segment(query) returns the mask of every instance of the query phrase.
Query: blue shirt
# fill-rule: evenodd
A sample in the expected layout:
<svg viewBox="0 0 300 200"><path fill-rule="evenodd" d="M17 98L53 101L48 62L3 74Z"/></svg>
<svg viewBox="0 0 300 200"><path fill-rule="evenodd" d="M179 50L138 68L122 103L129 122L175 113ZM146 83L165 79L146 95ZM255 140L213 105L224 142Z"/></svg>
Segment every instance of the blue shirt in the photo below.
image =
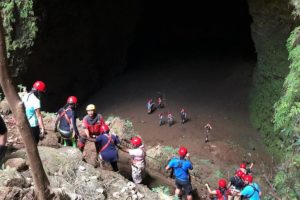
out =
<svg viewBox="0 0 300 200"><path fill-rule="evenodd" d="M70 108L64 109L65 108L60 108L58 112L58 115L62 115L59 121L59 129L65 131L70 131L70 125L68 121L64 115L61 114L64 112L65 112L65 114L71 122L73 126L73 128L77 136L79 134L78 129L76 124L76 120L77 116L76 117L76 112Z"/></svg>
<svg viewBox="0 0 300 200"><path fill-rule="evenodd" d="M35 112L36 110L41 108L41 103L39 99L32 93L31 92L26 94L25 94L22 99L23 104L24 103L26 115L27 118L31 127L37 127L38 125L38 119Z"/></svg>
<svg viewBox="0 0 300 200"><path fill-rule="evenodd" d="M118 152L116 148L116 145L120 143L119 137L113 134L109 134L105 133L98 136L97 135L96 142L97 148L99 148L99 152L100 151L102 147L106 145L108 141L109 140L107 136L110 135L112 140L106 148L101 152L100 153L103 160L109 162L113 162L118 160Z"/></svg>
<svg viewBox="0 0 300 200"><path fill-rule="evenodd" d="M251 184L250 184L245 187L244 188L241 192L241 194L245 197L250 199L248 200L260 200L260 198L259 194L261 190L260 189L258 185L259 184L253 183Z"/></svg>
<svg viewBox="0 0 300 200"><path fill-rule="evenodd" d="M193 167L190 161L188 160L176 158L172 158L168 165L169 167L174 169L174 172L175 178L181 181L189 181L189 170L192 170L193 168Z"/></svg>

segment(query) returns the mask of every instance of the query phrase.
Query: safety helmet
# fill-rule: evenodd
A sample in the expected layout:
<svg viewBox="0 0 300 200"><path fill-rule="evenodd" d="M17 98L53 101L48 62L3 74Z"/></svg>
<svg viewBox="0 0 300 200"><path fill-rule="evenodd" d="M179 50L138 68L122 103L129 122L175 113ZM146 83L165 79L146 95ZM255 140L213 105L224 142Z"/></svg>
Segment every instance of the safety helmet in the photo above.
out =
<svg viewBox="0 0 300 200"><path fill-rule="evenodd" d="M133 146L137 147L141 145L142 143L142 141L140 137L135 137L131 139L131 142Z"/></svg>
<svg viewBox="0 0 300 200"><path fill-rule="evenodd" d="M219 187L221 188L225 188L227 184L226 180L224 179L220 179L218 182Z"/></svg>
<svg viewBox="0 0 300 200"><path fill-rule="evenodd" d="M181 157L185 157L187 153L187 148L183 147L180 147L178 151L179 156Z"/></svg>
<svg viewBox="0 0 300 200"><path fill-rule="evenodd" d="M237 170L236 173L237 176L241 178L242 177L244 173L240 170Z"/></svg>
<svg viewBox="0 0 300 200"><path fill-rule="evenodd" d="M241 178L244 180L246 176L245 172L244 174L243 172Z"/></svg>
<svg viewBox="0 0 300 200"><path fill-rule="evenodd" d="M96 110L96 108L94 104L90 104L86 107L86 111L95 110Z"/></svg>
<svg viewBox="0 0 300 200"><path fill-rule="evenodd" d="M250 175L246 175L244 179L244 181L248 181L246 182L252 183L253 179L254 178Z"/></svg>
<svg viewBox="0 0 300 200"><path fill-rule="evenodd" d="M240 168L246 169L246 164L245 163L241 163L240 166Z"/></svg>
<svg viewBox="0 0 300 200"><path fill-rule="evenodd" d="M40 92L45 92L46 90L46 86L44 82L42 81L36 81L33 85L33 89L34 89Z"/></svg>
<svg viewBox="0 0 300 200"><path fill-rule="evenodd" d="M105 132L108 132L110 130L108 126L109 125L103 124L100 128L100 132L101 134Z"/></svg>
<svg viewBox="0 0 300 200"><path fill-rule="evenodd" d="M67 103L72 104L77 104L78 102L77 97L75 96L69 96L67 99Z"/></svg>

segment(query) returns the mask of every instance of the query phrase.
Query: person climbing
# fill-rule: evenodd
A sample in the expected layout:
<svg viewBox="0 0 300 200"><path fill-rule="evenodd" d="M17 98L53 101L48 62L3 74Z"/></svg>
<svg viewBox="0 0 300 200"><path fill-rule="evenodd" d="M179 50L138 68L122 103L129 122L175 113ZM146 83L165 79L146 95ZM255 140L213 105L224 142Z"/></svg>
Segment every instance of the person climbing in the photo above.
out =
<svg viewBox="0 0 300 200"><path fill-rule="evenodd" d="M131 143L133 147L133 149L129 149L119 148L123 151L129 153L130 157L131 155L131 160L132 176L133 182L138 184L142 183L142 181L144 176L145 164L145 159L146 153L140 137L134 137L131 139Z"/></svg>
<svg viewBox="0 0 300 200"><path fill-rule="evenodd" d="M187 196L187 200L191 200L193 199L192 194L192 188L191 181L189 173L190 172L188 171L193 169L193 167L186 147L180 147L178 151L179 157L172 158L168 164L165 169L168 170L172 169L174 170L175 182L176 186L175 195L178 199L182 194L182 190L183 188Z"/></svg>
<svg viewBox="0 0 300 200"><path fill-rule="evenodd" d="M164 105L161 97L158 97L157 101L158 105L157 107L160 109L164 108Z"/></svg>
<svg viewBox="0 0 300 200"><path fill-rule="evenodd" d="M253 183L253 177L250 175L246 175L244 179L245 185L246 185L242 190L242 191L235 194L235 195L240 196L241 196L250 200L260 200L261 195L261 191L259 185L257 183Z"/></svg>
<svg viewBox="0 0 300 200"><path fill-rule="evenodd" d="M174 123L174 119L171 113L169 111L167 118L168 124L170 128Z"/></svg>
<svg viewBox="0 0 300 200"><path fill-rule="evenodd" d="M184 109L183 107L180 112L181 119L181 123L184 124L187 120L187 114Z"/></svg>
<svg viewBox="0 0 300 200"><path fill-rule="evenodd" d="M31 91L23 96L22 101L24 104L25 108L26 116L29 122L36 145L41 140L39 139L43 139L46 133L42 115L41 112L41 100L40 100L42 95L46 90L46 86L44 82L40 81L36 81L33 85Z"/></svg>
<svg viewBox="0 0 300 200"><path fill-rule="evenodd" d="M85 146L86 140L91 138L95 138L101 134L100 127L105 124L104 120L101 114L97 114L96 111L96 107L94 104L90 104L86 107L87 115L83 118L82 122L82 126L84 130L84 135L79 135L79 138L77 144L78 148L83 152ZM98 152L97 146L95 143L96 152Z"/></svg>
<svg viewBox="0 0 300 200"><path fill-rule="evenodd" d="M155 104L154 104L152 99L149 99L147 103L147 110L148 114L151 114L154 110L154 108Z"/></svg>
<svg viewBox="0 0 300 200"><path fill-rule="evenodd" d="M7 151L7 145L6 147L7 137L7 128L4 121L2 117L0 115L0 169L2 169L2 160L4 159L6 151Z"/></svg>
<svg viewBox="0 0 300 200"><path fill-rule="evenodd" d="M78 129L76 123L76 119L77 117L75 109L76 109L78 102L78 100L76 96L68 96L66 105L58 110L58 113L55 122L55 132L59 132L58 138L59 142L65 146L71 146L76 147L76 141L79 135Z"/></svg>
<svg viewBox="0 0 300 200"><path fill-rule="evenodd" d="M254 165L254 164L255 163L251 162L249 167L247 169L247 164L244 162L240 164L240 166L239 170L241 170L244 174L249 175L252 173L252 169Z"/></svg>
<svg viewBox="0 0 300 200"><path fill-rule="evenodd" d="M218 182L218 187L219 185L218 189L215 190L211 190L211 189L207 183L205 185L210 195L214 195L217 197L214 199L219 200L227 200L228 198L229 193L230 195L230 190L228 190L226 184L227 186L227 181L224 179L220 179Z"/></svg>
<svg viewBox="0 0 300 200"><path fill-rule="evenodd" d="M87 139L90 141L95 142L96 146L97 146L98 158L102 161L109 163L115 172L119 171L118 164L117 165L118 158L118 154L117 145L121 143L120 142L119 137L115 134L109 134L110 130L109 128L106 124L102 124L100 128L101 134L94 138L96 139L92 138Z"/></svg>
<svg viewBox="0 0 300 200"><path fill-rule="evenodd" d="M162 113L161 113L157 116L159 116L159 126L161 126L165 124L165 122L164 117Z"/></svg>
<svg viewBox="0 0 300 200"><path fill-rule="evenodd" d="M242 178L244 174L241 170L237 170L234 176L230 178L230 183L229 181L228 187L230 190L235 192L239 192L243 189L244 185L244 182ZM229 200L239 200L241 199L240 196L230 195L228 197Z"/></svg>
<svg viewBox="0 0 300 200"><path fill-rule="evenodd" d="M211 130L213 129L211 125L209 124L211 123L208 123L204 126L205 130L205 143L209 142L209 135Z"/></svg>

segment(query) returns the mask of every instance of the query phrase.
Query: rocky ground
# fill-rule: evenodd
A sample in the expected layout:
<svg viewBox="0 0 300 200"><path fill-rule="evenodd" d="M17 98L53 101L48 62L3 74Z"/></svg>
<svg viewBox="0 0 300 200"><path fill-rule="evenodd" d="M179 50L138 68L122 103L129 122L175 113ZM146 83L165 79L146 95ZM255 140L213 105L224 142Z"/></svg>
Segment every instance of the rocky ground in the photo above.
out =
<svg viewBox="0 0 300 200"><path fill-rule="evenodd" d="M112 172L108 166L100 167L95 159L96 155L93 143L88 142L84 152L84 160L81 152L75 148L67 147L62 147L57 142L56 134L51 130L53 126L54 114L44 113L44 119L48 132L46 137L39 145L39 152L47 175L55 192L60 195L59 199L166 199L172 199L171 195L174 191L174 185L173 180L169 177L169 173L164 170L165 166L170 159L177 154L177 149L169 146L158 145L151 147L147 146L147 173L145 181L145 185L135 185L130 181L131 175L128 155L120 152L120 174ZM8 139L9 151L5 159L5 170L0 170L0 191L1 195L0 199L30 199L34 196L33 188L33 184L28 165L26 155L21 138L16 129L12 115L8 115L3 117L8 126L9 132ZM192 155L191 160L193 161L194 169L191 173L192 181L194 189L194 196L198 199L207 199L208 197L204 187L204 183L216 183L218 178L228 176L225 171L217 166L212 160L200 158ZM117 134L121 139L130 139L135 133L131 122L117 117L109 117L106 122L110 125L111 131ZM123 140L121 145L131 146ZM152 187L152 191L147 187ZM79 128L81 126L78 120ZM235 170L233 165L232 171Z"/></svg>

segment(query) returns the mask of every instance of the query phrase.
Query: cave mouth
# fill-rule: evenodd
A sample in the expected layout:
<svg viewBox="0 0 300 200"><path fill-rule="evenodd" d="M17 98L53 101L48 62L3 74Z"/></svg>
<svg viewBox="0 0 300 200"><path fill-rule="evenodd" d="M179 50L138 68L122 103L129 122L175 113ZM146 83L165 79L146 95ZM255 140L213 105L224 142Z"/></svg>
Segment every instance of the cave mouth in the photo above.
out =
<svg viewBox="0 0 300 200"><path fill-rule="evenodd" d="M189 60L197 58L222 59L227 57L234 59L240 58L245 60L256 60L255 48L251 36L250 24L252 23L252 19L249 13L248 5L246 0L236 2L230 1L205 1L200 4L197 2L180 2L168 1L158 2L148 1L144 2L144 9L137 25L135 41L129 50L128 59L128 68L137 66L143 63L176 59Z"/></svg>

